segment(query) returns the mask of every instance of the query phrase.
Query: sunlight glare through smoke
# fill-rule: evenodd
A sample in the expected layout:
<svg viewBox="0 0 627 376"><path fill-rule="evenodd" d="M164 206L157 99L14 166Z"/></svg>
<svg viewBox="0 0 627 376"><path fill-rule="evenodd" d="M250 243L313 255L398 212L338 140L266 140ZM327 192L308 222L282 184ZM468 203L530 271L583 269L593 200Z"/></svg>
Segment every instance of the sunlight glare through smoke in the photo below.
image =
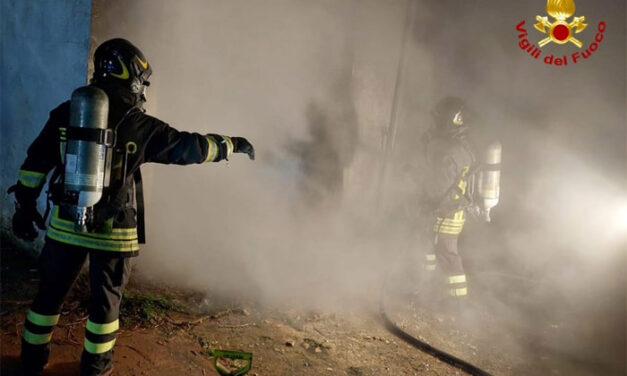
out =
<svg viewBox="0 0 627 376"><path fill-rule="evenodd" d="M627 200L626 201L625 199L623 203L619 205L616 216L617 230L624 233L627 229Z"/></svg>

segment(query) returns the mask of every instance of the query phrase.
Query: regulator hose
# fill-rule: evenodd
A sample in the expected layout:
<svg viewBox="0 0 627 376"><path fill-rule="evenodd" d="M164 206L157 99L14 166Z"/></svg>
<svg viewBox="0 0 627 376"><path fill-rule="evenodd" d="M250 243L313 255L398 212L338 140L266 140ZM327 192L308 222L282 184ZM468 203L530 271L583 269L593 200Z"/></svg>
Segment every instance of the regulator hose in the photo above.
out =
<svg viewBox="0 0 627 376"><path fill-rule="evenodd" d="M396 325L388 316L385 309L384 294L383 292L380 301L380 314L385 327L389 332L418 349L434 357L471 375L478 376L492 376L491 374L469 363L446 352L430 345L409 334Z"/></svg>

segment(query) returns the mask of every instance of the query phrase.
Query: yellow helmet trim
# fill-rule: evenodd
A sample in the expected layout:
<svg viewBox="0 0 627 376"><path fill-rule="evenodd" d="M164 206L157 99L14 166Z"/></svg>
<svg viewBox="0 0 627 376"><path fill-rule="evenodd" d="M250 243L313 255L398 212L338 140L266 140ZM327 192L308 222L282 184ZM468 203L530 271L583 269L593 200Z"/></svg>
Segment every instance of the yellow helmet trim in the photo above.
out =
<svg viewBox="0 0 627 376"><path fill-rule="evenodd" d="M148 62L143 60L138 56L137 55L135 56L138 61L142 67L143 69L147 69L148 67Z"/></svg>
<svg viewBox="0 0 627 376"><path fill-rule="evenodd" d="M130 76L128 69L125 63L118 57L118 61L119 61L122 67L122 73L120 74L113 73L111 72L110 74L115 77L121 79L127 80Z"/></svg>

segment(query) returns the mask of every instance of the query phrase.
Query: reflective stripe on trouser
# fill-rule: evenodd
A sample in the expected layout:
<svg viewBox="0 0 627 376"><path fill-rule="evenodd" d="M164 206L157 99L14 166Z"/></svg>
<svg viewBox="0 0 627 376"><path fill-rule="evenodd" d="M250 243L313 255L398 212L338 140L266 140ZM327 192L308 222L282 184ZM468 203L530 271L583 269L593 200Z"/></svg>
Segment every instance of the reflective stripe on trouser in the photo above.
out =
<svg viewBox="0 0 627 376"><path fill-rule="evenodd" d="M91 299L89 319L86 326L83 354L81 358L81 373L86 374L98 374L111 366L113 359L113 350L116 340L116 336L119 326L118 316L122 295L131 273L131 263L134 258L126 257L111 257L108 252L90 252L90 279Z"/></svg>
<svg viewBox="0 0 627 376"><path fill-rule="evenodd" d="M48 316L57 315L60 311L63 300L80 271L88 253L90 258L89 273L91 295L89 313L89 320L96 324L111 324L100 326L90 324L85 338L95 344L94 351L102 351L103 346L114 347L111 341L116 336L111 331L118 319L120 302L124 288L130 276L132 257L121 257L119 253L104 252L65 244L47 238L39 260L40 270L40 281L39 290L30 309L41 316L28 316L25 328L32 332L29 322L36 324L50 323L52 319ZM48 361L49 344L33 345L24 338L22 344L22 361L26 364L36 364L43 367ZM81 374L95 374L106 369L110 365L112 358L112 350L92 355L85 348L81 369L90 370ZM108 341L102 336L113 335ZM28 337L35 342L35 337ZM107 332L102 335L97 332Z"/></svg>
<svg viewBox="0 0 627 376"><path fill-rule="evenodd" d="M464 210L459 210L449 217L437 217L433 227L433 231L440 234L454 235L458 235L462 232L465 220Z"/></svg>
<svg viewBox="0 0 627 376"><path fill-rule="evenodd" d="M434 253L430 253L425 255L424 267L426 271L431 272L435 271L436 269L437 263L436 254Z"/></svg>
<svg viewBox="0 0 627 376"><path fill-rule="evenodd" d="M53 329L58 322L59 314L49 315L45 315L37 313L30 309L27 314L22 335L24 341L32 345L41 345L48 344L51 340Z"/></svg>
<svg viewBox="0 0 627 376"><path fill-rule="evenodd" d="M448 283L448 289L449 295L457 297L466 296L468 292L467 290L466 275L464 274L449 276L447 281Z"/></svg>
<svg viewBox="0 0 627 376"><path fill-rule="evenodd" d="M439 233L437 242L435 246L435 254L437 255L438 269L442 271L447 276L447 294L455 296L465 296L468 292L466 284L466 278L462 260L458 252L458 236L454 235L440 235Z"/></svg>
<svg viewBox="0 0 627 376"><path fill-rule="evenodd" d="M86 327L84 347L86 351L92 354L101 354L112 350L116 340L117 332L119 328L119 319L108 323L95 323L88 318Z"/></svg>
<svg viewBox="0 0 627 376"><path fill-rule="evenodd" d="M42 368L48 361L50 350L50 342L54 325L57 324L62 303L66 295L79 273L86 258L87 250L64 245L47 238L39 258L39 271L40 277L39 288L26 318L22 335L21 359L23 364L27 364L36 369Z"/></svg>

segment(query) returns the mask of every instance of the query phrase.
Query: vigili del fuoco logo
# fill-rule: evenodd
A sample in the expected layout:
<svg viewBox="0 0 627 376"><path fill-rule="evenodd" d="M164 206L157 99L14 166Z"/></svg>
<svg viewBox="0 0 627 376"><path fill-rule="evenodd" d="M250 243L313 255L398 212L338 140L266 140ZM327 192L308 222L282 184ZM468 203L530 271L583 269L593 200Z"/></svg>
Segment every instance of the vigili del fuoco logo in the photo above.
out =
<svg viewBox="0 0 627 376"><path fill-rule="evenodd" d="M530 42L528 38L528 33L525 27L526 21L522 21L515 26L518 33L519 47L538 61L542 55L542 47L550 43L574 46L578 49L574 52L565 51L564 55L549 54L541 59L546 65L565 66L576 64L581 61L590 58L599 47L603 40L606 29L606 22L600 21L597 26L594 40L583 50L584 44L576 37L583 32L592 33L586 22L585 16L575 16L575 4L573 0L547 0L546 11L548 16L537 15L534 27L544 38L538 41L537 45Z"/></svg>

